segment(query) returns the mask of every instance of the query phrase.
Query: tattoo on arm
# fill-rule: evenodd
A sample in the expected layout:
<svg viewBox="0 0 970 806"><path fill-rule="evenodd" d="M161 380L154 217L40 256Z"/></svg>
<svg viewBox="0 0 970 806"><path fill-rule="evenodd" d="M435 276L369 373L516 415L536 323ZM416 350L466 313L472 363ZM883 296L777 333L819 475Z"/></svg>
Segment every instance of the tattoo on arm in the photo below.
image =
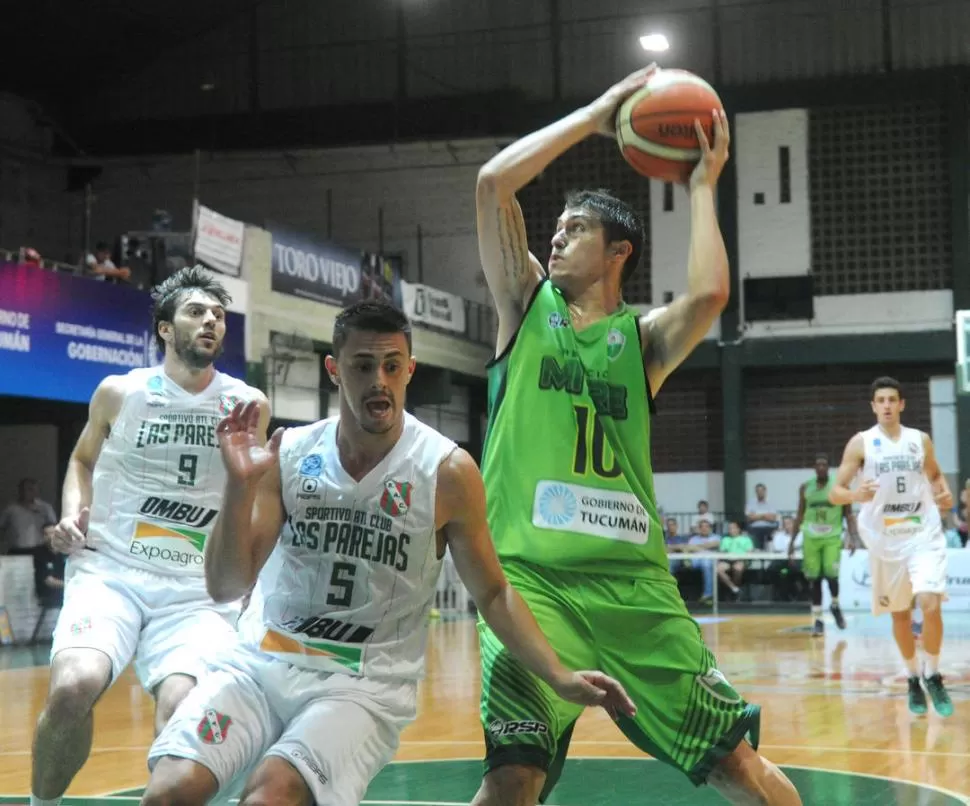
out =
<svg viewBox="0 0 970 806"><path fill-rule="evenodd" d="M501 240L503 265L503 269L507 277L515 284L520 284L526 278L529 266L529 259L523 231L524 227L520 214L512 205L503 209L504 223Z"/></svg>

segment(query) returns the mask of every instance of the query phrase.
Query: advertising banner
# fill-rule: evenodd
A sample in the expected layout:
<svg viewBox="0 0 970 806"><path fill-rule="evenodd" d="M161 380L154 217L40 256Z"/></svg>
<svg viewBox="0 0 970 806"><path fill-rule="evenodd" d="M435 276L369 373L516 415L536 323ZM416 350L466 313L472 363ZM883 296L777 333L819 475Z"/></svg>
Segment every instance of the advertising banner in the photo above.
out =
<svg viewBox="0 0 970 806"><path fill-rule="evenodd" d="M87 404L99 382L109 374L123 374L134 368L154 365L162 361L153 337L150 294L146 291L15 263L0 264L0 394ZM216 363L218 369L243 379L246 371L244 343L245 316L227 312L224 353Z"/></svg>
<svg viewBox="0 0 970 806"><path fill-rule="evenodd" d="M465 302L463 298L425 285L401 282L402 290L403 310L411 320L462 334L466 332Z"/></svg>
<svg viewBox="0 0 970 806"><path fill-rule="evenodd" d="M196 259L215 270L230 275L238 277L241 272L245 231L244 223L224 216L202 205L198 205L195 225L193 251Z"/></svg>

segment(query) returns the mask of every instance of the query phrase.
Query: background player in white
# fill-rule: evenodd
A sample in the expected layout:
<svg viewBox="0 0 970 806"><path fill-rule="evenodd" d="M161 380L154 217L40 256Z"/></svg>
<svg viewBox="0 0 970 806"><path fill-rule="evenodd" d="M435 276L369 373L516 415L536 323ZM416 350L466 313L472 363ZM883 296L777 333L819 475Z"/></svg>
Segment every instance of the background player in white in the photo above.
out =
<svg viewBox="0 0 970 806"><path fill-rule="evenodd" d="M446 545L481 614L512 650L561 697L629 713L633 706L617 682L596 672L570 672L560 663L520 596L507 582L497 561L486 522L483 481L473 458L447 438L404 412L405 391L414 371L409 324L404 314L384 302L361 302L338 315L327 369L339 388L340 416L286 431L278 430L263 449L253 406L241 407L218 427L228 475L222 512L206 550L208 588L219 601L235 599L259 580L240 628L244 643L218 662L178 710L149 753L153 774L142 804L199 804L246 781L241 803L347 806L359 803L369 782L395 754L400 731L415 718L417 681L423 674L428 618ZM496 730L539 730L535 724L497 725Z"/></svg>
<svg viewBox="0 0 970 806"><path fill-rule="evenodd" d="M49 694L35 731L31 803L56 804L91 752L94 704L134 657L139 680L156 700L155 727L157 733L195 682L203 655L233 638L239 604L215 604L205 590L202 549L219 509L225 473L215 434L216 424L240 401L252 402L258 417L253 440L263 439L270 412L264 395L243 382L215 370L212 362L222 353L228 293L200 266L175 273L153 291L153 326L164 364L103 379L91 399L88 420L71 455L62 496L62 518L55 531L54 548L72 555L67 562L65 599L53 636Z"/></svg>
<svg viewBox="0 0 970 806"><path fill-rule="evenodd" d="M894 637L908 669L909 709L918 715L927 712L926 697L920 685L920 670L912 628L913 597L924 614L923 637L924 659L923 682L937 712L946 717L954 711L938 668L943 634L941 603L946 587L946 544L939 511L952 508L952 494L937 461L931 438L921 431L903 426L900 417L906 405L900 383L891 377L879 377L871 385L871 408L877 419L876 426L853 436L846 446L830 500L837 505L861 503L858 521L859 533L868 549L873 596L872 609L874 614L892 613ZM862 482L854 491L848 487L861 469Z"/></svg>

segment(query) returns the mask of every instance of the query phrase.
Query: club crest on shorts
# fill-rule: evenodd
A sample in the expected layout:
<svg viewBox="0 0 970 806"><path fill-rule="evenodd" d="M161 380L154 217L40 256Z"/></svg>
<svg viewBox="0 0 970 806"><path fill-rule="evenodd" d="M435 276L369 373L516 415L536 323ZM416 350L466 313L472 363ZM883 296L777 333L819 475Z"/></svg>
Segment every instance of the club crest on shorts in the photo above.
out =
<svg viewBox="0 0 970 806"><path fill-rule="evenodd" d="M411 493L414 486L409 482L401 482L389 480L384 483L384 488L379 503L380 508L386 513L392 516L396 516L404 514L409 510L411 501Z"/></svg>
<svg viewBox="0 0 970 806"><path fill-rule="evenodd" d="M203 743L214 745L223 743L226 739L232 721L230 717L210 708L206 710L204 715L197 726L197 734Z"/></svg>
<svg viewBox="0 0 970 806"><path fill-rule="evenodd" d="M697 675L695 679L711 696L725 703L734 704L741 702L741 697L733 688L722 673L717 668L711 668L705 675Z"/></svg>

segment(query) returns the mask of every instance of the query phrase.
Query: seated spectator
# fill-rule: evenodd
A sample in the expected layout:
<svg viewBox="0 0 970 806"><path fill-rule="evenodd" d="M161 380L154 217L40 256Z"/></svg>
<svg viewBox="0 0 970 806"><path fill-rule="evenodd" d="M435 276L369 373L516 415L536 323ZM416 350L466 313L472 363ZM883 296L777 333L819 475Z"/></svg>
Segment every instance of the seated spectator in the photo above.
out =
<svg viewBox="0 0 970 806"><path fill-rule="evenodd" d="M778 510L768 502L766 485L758 483L755 487L755 497L748 502L746 510L747 529L755 545L759 550L764 548L779 525Z"/></svg>
<svg viewBox="0 0 970 806"><path fill-rule="evenodd" d="M702 552L717 551L721 541L720 536L714 534L712 525L709 520L703 519L698 522L697 533L691 536L685 549L688 552ZM702 574L703 584L701 600L701 604L710 604L713 600L714 586L714 559L703 558L696 560L691 560L691 565L700 569Z"/></svg>
<svg viewBox="0 0 970 806"><path fill-rule="evenodd" d="M964 544L958 529L958 523L956 514L952 511L946 513L943 518L943 525L947 548L954 548L958 549L963 548Z"/></svg>
<svg viewBox="0 0 970 806"><path fill-rule="evenodd" d="M750 536L743 533L739 522L733 520L728 522L728 534L720 540L720 551L729 554L746 554L754 551L755 546ZM719 561L717 565L717 573L719 578L729 589L736 598L740 595L746 563L740 559L730 561Z"/></svg>
<svg viewBox="0 0 970 806"><path fill-rule="evenodd" d="M127 267L117 268L111 259L111 249L105 242L98 242L93 253L86 255L85 264L88 271L101 281L109 277L128 281L132 271Z"/></svg>
<svg viewBox="0 0 970 806"><path fill-rule="evenodd" d="M689 535L682 535L678 533L678 524L675 518L671 517L666 519L665 538L665 548L668 554L671 552L681 552L685 551L689 540ZM684 567L684 560L675 559L669 561L670 570L671 574L675 574Z"/></svg>
<svg viewBox="0 0 970 806"><path fill-rule="evenodd" d="M713 532L716 524L714 518L709 512L709 506L707 500L700 500L697 505L697 514L691 527L694 533L698 534L698 526L701 521L707 521L710 525Z"/></svg>

